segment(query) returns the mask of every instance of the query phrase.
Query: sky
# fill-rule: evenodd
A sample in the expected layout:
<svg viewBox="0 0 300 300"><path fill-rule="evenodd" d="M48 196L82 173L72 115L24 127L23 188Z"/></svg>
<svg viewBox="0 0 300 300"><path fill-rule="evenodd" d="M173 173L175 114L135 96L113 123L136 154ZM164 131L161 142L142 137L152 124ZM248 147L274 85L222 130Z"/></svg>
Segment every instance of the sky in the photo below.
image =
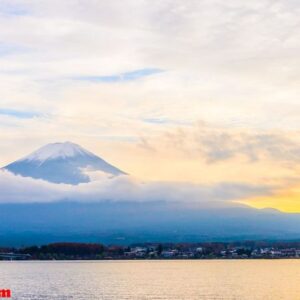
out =
<svg viewBox="0 0 300 300"><path fill-rule="evenodd" d="M231 0L227 1L215 0L126 0L122 1L44 0L0 0L0 165L4 166L48 143L70 141L81 145L138 179L151 184L168 186L169 181L191 187L196 198L195 187L220 191L219 186L226 195L228 188L253 187L259 192L253 193L247 188L231 197L233 201L259 208L270 207L289 212L300 212L300 137L299 126L300 104L300 28L299 23L300 3L296 0L255 0L249 1Z"/></svg>

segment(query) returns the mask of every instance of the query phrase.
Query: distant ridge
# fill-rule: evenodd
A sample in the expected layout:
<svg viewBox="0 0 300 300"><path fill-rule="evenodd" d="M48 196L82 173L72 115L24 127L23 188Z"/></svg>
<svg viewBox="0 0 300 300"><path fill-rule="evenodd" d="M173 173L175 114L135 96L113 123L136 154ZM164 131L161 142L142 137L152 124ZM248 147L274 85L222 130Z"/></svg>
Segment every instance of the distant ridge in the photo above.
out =
<svg viewBox="0 0 300 300"><path fill-rule="evenodd" d="M63 183L76 185L80 183L89 182L90 180L89 176L84 172L85 170L96 171L100 171L112 176L124 175L126 173L115 167L104 160L76 144L69 142L62 143L54 143L43 146L36 151L27 156L12 163L3 168L17 175L20 175L24 177L31 177L37 179L41 179L55 183Z"/></svg>

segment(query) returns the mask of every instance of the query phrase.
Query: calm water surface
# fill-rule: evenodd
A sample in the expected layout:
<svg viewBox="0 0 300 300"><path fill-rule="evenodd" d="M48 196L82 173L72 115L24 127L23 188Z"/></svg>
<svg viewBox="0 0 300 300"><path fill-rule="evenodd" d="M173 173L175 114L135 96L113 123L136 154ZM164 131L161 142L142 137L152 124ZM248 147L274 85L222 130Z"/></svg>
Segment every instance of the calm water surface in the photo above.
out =
<svg viewBox="0 0 300 300"><path fill-rule="evenodd" d="M14 299L74 299L78 300L107 299L184 299L188 300L199 299L235 299L239 300L246 299L276 299L300 299L300 260L192 260L188 261L109 261L87 262L0 262L0 288L11 288Z"/></svg>

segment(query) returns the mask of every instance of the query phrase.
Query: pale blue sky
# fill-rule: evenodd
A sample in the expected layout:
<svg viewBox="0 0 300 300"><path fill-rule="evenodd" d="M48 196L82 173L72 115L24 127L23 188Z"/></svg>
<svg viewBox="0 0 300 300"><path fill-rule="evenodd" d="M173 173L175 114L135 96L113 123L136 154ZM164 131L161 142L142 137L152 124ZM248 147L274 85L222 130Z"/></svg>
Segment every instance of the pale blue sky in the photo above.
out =
<svg viewBox="0 0 300 300"><path fill-rule="evenodd" d="M81 80L85 81L98 82L111 83L129 81L135 80L155 74L163 72L163 70L152 68L145 68L143 69L125 72L120 74L103 76L95 76L97 75L85 76L75 77L76 80Z"/></svg>
<svg viewBox="0 0 300 300"><path fill-rule="evenodd" d="M30 111L25 111L12 109L6 108L0 108L0 115L8 116L23 119L32 119L30 118L38 117L39 115L38 113Z"/></svg>

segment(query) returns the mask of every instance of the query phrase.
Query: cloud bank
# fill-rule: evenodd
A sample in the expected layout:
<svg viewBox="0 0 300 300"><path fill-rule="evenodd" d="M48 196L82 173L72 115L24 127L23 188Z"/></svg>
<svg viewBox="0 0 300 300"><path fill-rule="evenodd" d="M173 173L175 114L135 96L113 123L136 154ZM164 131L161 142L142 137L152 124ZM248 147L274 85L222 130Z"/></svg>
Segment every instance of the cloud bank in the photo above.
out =
<svg viewBox="0 0 300 300"><path fill-rule="evenodd" d="M250 185L234 183L223 183L209 186L186 183L164 182L142 182L128 176L120 176L112 178L105 177L101 174L94 174L94 179L90 182L77 185L59 184L50 183L45 181L22 177L11 173L5 170L0 170L0 203L23 203L42 202L65 201L81 201L86 202L111 201L155 202L159 201L201 204L207 206L215 204L217 202L222 206L223 203L261 195L270 194L270 187Z"/></svg>

